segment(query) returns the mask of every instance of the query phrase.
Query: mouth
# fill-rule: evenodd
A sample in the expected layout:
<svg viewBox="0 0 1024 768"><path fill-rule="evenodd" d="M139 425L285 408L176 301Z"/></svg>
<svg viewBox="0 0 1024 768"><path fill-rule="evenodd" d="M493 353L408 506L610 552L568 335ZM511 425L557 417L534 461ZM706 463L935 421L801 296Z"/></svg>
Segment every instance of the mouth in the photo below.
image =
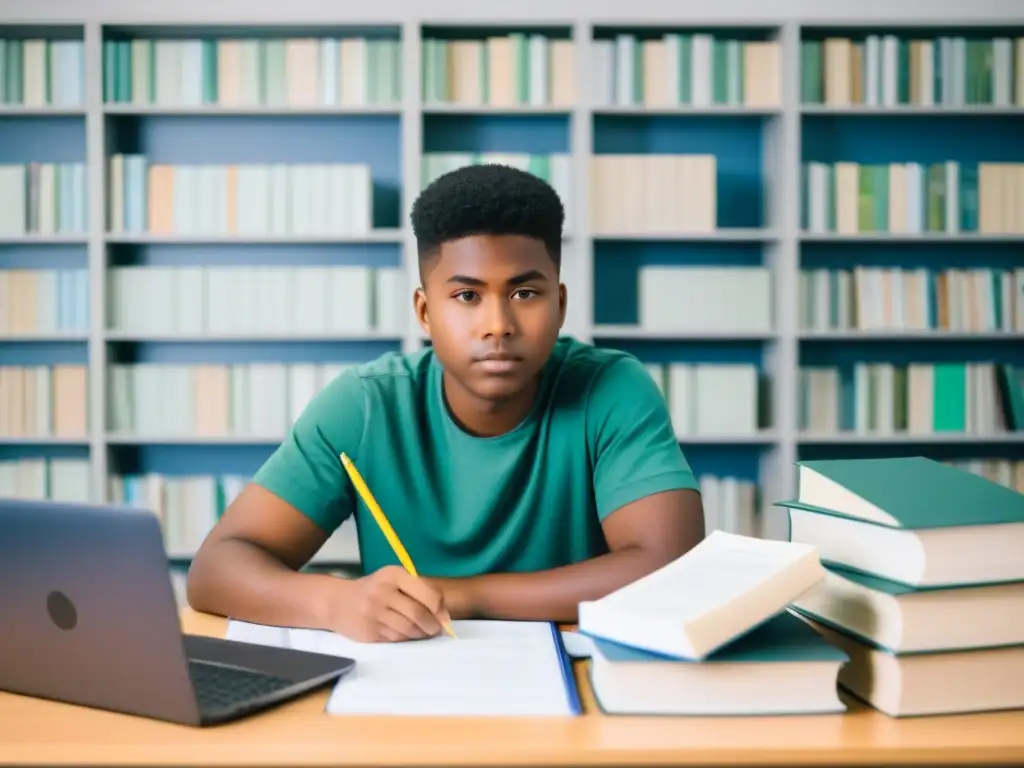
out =
<svg viewBox="0 0 1024 768"><path fill-rule="evenodd" d="M492 353L476 359L476 366L489 373L496 374L510 373L524 362L520 357L506 353Z"/></svg>

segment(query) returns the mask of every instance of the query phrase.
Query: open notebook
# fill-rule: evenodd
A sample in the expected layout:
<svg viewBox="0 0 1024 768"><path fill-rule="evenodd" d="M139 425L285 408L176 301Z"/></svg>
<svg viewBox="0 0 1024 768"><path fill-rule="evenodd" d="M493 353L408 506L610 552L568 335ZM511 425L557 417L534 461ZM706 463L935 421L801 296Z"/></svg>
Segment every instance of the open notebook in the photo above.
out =
<svg viewBox="0 0 1024 768"><path fill-rule="evenodd" d="M355 669L336 685L328 700L327 711L331 714L482 716L573 716L582 712L570 661L556 626L547 622L453 621L456 640L444 634L427 640L401 643L358 643L332 632L267 626L233 620L228 623L227 639L294 648L352 658L356 661Z"/></svg>

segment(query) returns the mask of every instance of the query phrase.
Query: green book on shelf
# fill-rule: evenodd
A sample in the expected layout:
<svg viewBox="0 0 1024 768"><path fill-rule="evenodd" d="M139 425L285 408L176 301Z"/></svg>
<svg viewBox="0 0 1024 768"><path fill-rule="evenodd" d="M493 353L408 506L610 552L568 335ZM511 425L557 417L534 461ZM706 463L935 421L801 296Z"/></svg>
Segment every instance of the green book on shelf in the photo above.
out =
<svg viewBox="0 0 1024 768"><path fill-rule="evenodd" d="M1024 431L1024 369L1010 364L1004 364L997 366L998 384L1008 428L1015 431Z"/></svg>
<svg viewBox="0 0 1024 768"><path fill-rule="evenodd" d="M823 561L916 587L986 584L1024 580L1024 495L966 470L922 457L799 461L798 498L775 503L789 510L791 541L816 545Z"/></svg>

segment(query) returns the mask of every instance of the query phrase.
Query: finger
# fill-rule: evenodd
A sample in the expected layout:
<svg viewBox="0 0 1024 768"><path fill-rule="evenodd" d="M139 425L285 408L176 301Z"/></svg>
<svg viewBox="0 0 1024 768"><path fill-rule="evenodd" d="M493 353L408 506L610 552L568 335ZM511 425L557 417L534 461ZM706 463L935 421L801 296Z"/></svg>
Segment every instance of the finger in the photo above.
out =
<svg viewBox="0 0 1024 768"><path fill-rule="evenodd" d="M416 624L425 636L433 636L441 630L440 620L424 605L400 591L396 591L392 596L389 607Z"/></svg>
<svg viewBox="0 0 1024 768"><path fill-rule="evenodd" d="M399 635L401 640L423 639L425 635L418 625L407 617L396 611L389 608L380 616L380 622L382 626L388 628Z"/></svg>
<svg viewBox="0 0 1024 768"><path fill-rule="evenodd" d="M386 642L403 642L409 640L396 630L389 626L383 623L378 626L377 635L379 641Z"/></svg>
<svg viewBox="0 0 1024 768"><path fill-rule="evenodd" d="M397 580L396 585L401 591L421 604L434 616L439 616L444 610L443 598L441 593L419 578L405 572Z"/></svg>

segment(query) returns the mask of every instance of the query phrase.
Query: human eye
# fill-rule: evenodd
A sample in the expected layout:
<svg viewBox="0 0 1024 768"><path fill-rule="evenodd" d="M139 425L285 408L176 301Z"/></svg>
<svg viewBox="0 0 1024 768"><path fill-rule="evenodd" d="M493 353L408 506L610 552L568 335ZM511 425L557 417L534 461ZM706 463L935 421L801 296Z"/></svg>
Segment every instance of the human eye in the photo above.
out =
<svg viewBox="0 0 1024 768"><path fill-rule="evenodd" d="M454 294L454 298L458 300L465 301L471 301L476 295L474 291L467 289L463 289Z"/></svg>
<svg viewBox="0 0 1024 768"><path fill-rule="evenodd" d="M521 288L516 291L513 295L522 298L531 298L537 295L537 291L533 289L527 288Z"/></svg>

